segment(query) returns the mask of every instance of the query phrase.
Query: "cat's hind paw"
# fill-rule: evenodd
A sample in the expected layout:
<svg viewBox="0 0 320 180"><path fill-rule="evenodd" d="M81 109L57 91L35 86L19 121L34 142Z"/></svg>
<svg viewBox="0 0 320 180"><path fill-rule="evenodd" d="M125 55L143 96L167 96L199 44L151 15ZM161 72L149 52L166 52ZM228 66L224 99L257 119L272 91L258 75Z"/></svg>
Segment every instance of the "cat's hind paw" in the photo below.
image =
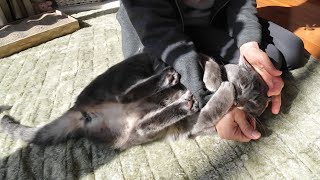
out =
<svg viewBox="0 0 320 180"><path fill-rule="evenodd" d="M183 103L183 107L185 108L192 114L199 111L200 110L199 105L199 104L196 100L195 98L190 91L187 91L181 98Z"/></svg>
<svg viewBox="0 0 320 180"><path fill-rule="evenodd" d="M179 79L179 74L172 68L166 68L168 69L164 70L164 80L162 86L168 88L166 87L171 87L179 83L180 77Z"/></svg>

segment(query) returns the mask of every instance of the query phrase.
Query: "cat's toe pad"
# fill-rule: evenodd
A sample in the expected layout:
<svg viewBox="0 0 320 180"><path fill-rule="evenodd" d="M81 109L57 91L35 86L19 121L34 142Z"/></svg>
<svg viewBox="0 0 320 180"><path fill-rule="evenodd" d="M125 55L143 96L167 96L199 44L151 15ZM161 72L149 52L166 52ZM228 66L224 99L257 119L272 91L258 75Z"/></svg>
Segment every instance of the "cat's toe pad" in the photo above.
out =
<svg viewBox="0 0 320 180"><path fill-rule="evenodd" d="M179 74L173 69L171 68L167 70L166 73L165 77L165 81L164 85L167 86L169 86L170 87L175 85L179 83Z"/></svg>
<svg viewBox="0 0 320 180"><path fill-rule="evenodd" d="M194 100L193 101L192 99L193 103L190 109L193 111L191 112L198 112L200 110L198 101Z"/></svg>
<svg viewBox="0 0 320 180"><path fill-rule="evenodd" d="M182 96L184 103L185 107L191 112L195 112L199 111L199 105L195 98L190 91L188 91Z"/></svg>

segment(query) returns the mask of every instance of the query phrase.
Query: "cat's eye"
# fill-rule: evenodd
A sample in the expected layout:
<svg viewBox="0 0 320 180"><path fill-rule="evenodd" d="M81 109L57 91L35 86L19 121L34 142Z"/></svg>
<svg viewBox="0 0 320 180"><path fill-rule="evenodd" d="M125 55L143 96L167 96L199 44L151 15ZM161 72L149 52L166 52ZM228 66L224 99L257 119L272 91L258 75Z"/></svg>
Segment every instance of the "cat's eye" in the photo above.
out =
<svg viewBox="0 0 320 180"><path fill-rule="evenodd" d="M85 121L85 123L91 122L92 119L91 118L87 112L82 111L81 113L83 117L81 119Z"/></svg>

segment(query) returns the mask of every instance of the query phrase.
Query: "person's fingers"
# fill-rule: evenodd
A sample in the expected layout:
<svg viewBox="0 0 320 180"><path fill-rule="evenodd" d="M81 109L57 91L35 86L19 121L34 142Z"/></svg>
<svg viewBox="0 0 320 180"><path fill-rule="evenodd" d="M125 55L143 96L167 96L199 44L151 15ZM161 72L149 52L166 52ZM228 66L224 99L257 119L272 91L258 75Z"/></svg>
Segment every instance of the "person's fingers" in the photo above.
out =
<svg viewBox="0 0 320 180"><path fill-rule="evenodd" d="M281 104L281 94L278 94L280 95L272 96L272 106L271 110L273 114L278 114L280 110Z"/></svg>
<svg viewBox="0 0 320 180"><path fill-rule="evenodd" d="M247 138L254 139L259 139L261 137L261 133L254 129L253 125L252 127L251 125L246 118L246 117L242 118L236 118L235 120L239 126L242 132Z"/></svg>
<svg viewBox="0 0 320 180"><path fill-rule="evenodd" d="M264 69L259 68L261 67L253 66L255 69L260 75L264 81L265 81L269 88L269 91L274 89L273 76L272 76ZM274 93L273 90L272 93Z"/></svg>
<svg viewBox="0 0 320 180"><path fill-rule="evenodd" d="M259 58L259 62L263 69L264 68L270 75L275 76L280 76L282 73L282 71L276 69L267 55L267 54L262 51L261 56L261 58Z"/></svg>
<svg viewBox="0 0 320 180"><path fill-rule="evenodd" d="M244 112L242 112L236 108L232 108L230 112L225 115L216 125L216 130L220 138L230 140L242 142L249 142L251 139L245 136L241 131L241 130L238 125L235 121L235 117L244 116L245 116Z"/></svg>
<svg viewBox="0 0 320 180"><path fill-rule="evenodd" d="M232 136L233 140L241 142L248 142L252 139L250 138L249 138L243 133L239 127L237 127L236 131L235 129L235 134Z"/></svg>
<svg viewBox="0 0 320 180"><path fill-rule="evenodd" d="M281 77L279 76L271 76L266 70L259 68L255 67L256 70L260 75L266 83L267 84L269 88L268 92L268 96L278 95L281 93L283 86L284 88L284 83Z"/></svg>
<svg viewBox="0 0 320 180"><path fill-rule="evenodd" d="M240 126L234 126L231 131L226 130L228 129L222 129L224 130L217 129L219 137L223 139L231 140L235 141L244 142L248 142L252 139L244 135L239 127Z"/></svg>
<svg viewBox="0 0 320 180"><path fill-rule="evenodd" d="M273 88L271 89L269 89L268 93L268 97L269 96L279 95L281 93L283 86L284 88L284 83L281 77L279 76L277 77L273 77L272 82L273 80Z"/></svg>
<svg viewBox="0 0 320 180"><path fill-rule="evenodd" d="M266 53L259 49L255 49L257 50L246 55L246 58L248 61L261 76L263 79L267 84L269 88L269 93L268 91L269 96L276 95L280 93L283 86L283 82L281 78L279 77L282 73L282 72L276 69L269 58Z"/></svg>

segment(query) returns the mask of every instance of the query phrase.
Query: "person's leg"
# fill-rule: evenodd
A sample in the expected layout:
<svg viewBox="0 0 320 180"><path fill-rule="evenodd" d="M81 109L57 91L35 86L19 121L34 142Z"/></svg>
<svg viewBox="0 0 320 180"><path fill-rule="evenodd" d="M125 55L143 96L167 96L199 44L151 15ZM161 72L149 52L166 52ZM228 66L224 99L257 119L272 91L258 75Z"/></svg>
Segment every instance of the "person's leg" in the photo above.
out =
<svg viewBox="0 0 320 180"><path fill-rule="evenodd" d="M261 47L269 56L273 60L276 67L281 67L281 70L290 70L298 68L303 66L307 62L304 58L304 47L303 43L301 39L291 32L280 26L270 21L265 20L260 18L259 20L262 27L262 40Z"/></svg>
<svg viewBox="0 0 320 180"><path fill-rule="evenodd" d="M238 64L240 55L240 51L235 42L233 38L228 35L227 30L217 29L213 27L191 27L186 29L186 33L190 36L194 43L198 51L214 58L220 63L225 64ZM261 47L268 55L276 68L280 69L282 65L282 61L284 60L282 53L273 45L272 39L269 35L265 35L264 45Z"/></svg>
<svg viewBox="0 0 320 180"><path fill-rule="evenodd" d="M142 52L142 44L139 39L137 35L134 31L129 31L131 30L127 27L122 27L121 33L122 35L122 50L124 58L126 59L134 55L138 54ZM127 24L127 26L132 26L131 24Z"/></svg>
<svg viewBox="0 0 320 180"><path fill-rule="evenodd" d="M239 59L240 53L238 48L235 43L233 38L230 37L226 31L209 26L210 27L187 27L185 31L186 34L191 38L195 45L198 52L205 54L212 57L218 61L216 62L223 64L227 64L231 63L233 64L237 64Z"/></svg>
<svg viewBox="0 0 320 180"><path fill-rule="evenodd" d="M297 36L285 29L269 21L261 20L262 28L262 42L260 46L261 49L266 52L276 68L284 70L287 69L291 70L299 67L303 66L305 62L303 56L304 48L303 43ZM240 53L239 48L237 47L233 38L229 36L228 32L225 30L219 29L212 27L186 27L186 33L193 41L198 51L207 55L208 55L225 64L231 63L233 64L237 64L239 59Z"/></svg>
<svg viewBox="0 0 320 180"><path fill-rule="evenodd" d="M127 14L124 10L122 4L121 4L117 14L117 19L121 27L122 49L123 55L125 59L126 59L132 56L140 53L143 52L143 46L133 26L129 20L129 18Z"/></svg>

